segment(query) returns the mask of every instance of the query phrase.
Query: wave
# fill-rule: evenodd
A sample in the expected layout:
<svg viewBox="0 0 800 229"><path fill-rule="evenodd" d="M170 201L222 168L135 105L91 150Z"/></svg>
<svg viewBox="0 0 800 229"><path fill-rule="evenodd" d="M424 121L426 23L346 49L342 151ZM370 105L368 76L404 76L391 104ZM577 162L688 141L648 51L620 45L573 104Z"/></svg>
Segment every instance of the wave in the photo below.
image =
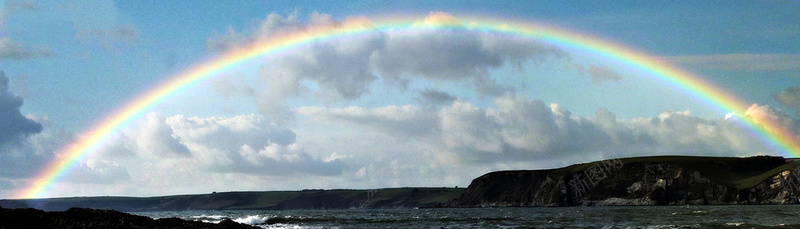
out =
<svg viewBox="0 0 800 229"><path fill-rule="evenodd" d="M711 213L707 211L698 210L694 210L696 211L678 212L673 212L672 215L701 215L701 216L705 215L709 215Z"/></svg>
<svg viewBox="0 0 800 229"><path fill-rule="evenodd" d="M205 215L193 216L191 216L191 218L196 219L208 219L221 220L227 218L227 216L221 215L207 215L203 214Z"/></svg>
<svg viewBox="0 0 800 229"><path fill-rule="evenodd" d="M269 218L270 217L265 216L255 215L249 215L249 216L233 219L233 221L244 224L253 225L261 225L266 224Z"/></svg>

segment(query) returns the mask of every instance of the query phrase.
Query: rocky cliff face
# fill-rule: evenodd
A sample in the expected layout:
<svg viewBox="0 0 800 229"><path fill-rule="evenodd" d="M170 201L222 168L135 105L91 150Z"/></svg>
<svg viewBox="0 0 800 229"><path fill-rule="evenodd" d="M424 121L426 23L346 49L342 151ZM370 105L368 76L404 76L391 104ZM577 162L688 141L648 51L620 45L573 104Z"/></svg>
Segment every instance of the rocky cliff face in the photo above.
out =
<svg viewBox="0 0 800 229"><path fill-rule="evenodd" d="M464 194L449 204L455 207L555 206L632 205L697 205L720 204L777 204L798 203L800 183L800 170L798 163L779 157L760 157L746 158L680 157L654 157L618 159L575 165L559 169L547 170L507 171L493 172L474 179Z"/></svg>

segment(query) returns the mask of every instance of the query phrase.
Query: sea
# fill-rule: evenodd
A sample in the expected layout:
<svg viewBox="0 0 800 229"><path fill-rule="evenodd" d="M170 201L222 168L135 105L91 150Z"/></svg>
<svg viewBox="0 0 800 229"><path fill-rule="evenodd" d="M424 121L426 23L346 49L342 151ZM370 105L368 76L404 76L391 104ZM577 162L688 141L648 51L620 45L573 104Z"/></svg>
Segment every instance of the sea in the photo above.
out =
<svg viewBox="0 0 800 229"><path fill-rule="evenodd" d="M227 219L264 228L800 228L800 205L737 205L733 206L641 206L619 207L548 207L526 208L443 208L421 209L358 209L336 210L279 210L213 211L184 211L134 212L130 213L155 218L164 218L171 217L215 223Z"/></svg>

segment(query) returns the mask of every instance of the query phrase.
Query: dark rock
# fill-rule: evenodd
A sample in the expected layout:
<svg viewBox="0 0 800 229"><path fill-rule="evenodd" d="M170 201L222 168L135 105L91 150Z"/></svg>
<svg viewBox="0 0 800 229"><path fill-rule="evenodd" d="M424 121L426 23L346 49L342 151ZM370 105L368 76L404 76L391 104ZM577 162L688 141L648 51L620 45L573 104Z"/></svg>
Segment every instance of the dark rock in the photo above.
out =
<svg viewBox="0 0 800 229"><path fill-rule="evenodd" d="M797 162L790 161L780 157L768 157L764 156L743 158L667 156L659 157L627 158L580 164L558 169L542 170L499 171L486 174L473 180L464 194L449 203L450 207L568 206L623 205L692 205L715 204L780 204L797 203L800 196L800 169Z"/></svg>
<svg viewBox="0 0 800 229"><path fill-rule="evenodd" d="M4 209L0 208L0 228L107 228L137 229L142 228L211 228L218 229L259 228L248 225L240 224L232 221L218 224L207 223L196 221L189 221L176 218L164 218L155 220L148 217L133 215L112 210L102 210L83 208L73 208L63 212L49 212L33 209Z"/></svg>

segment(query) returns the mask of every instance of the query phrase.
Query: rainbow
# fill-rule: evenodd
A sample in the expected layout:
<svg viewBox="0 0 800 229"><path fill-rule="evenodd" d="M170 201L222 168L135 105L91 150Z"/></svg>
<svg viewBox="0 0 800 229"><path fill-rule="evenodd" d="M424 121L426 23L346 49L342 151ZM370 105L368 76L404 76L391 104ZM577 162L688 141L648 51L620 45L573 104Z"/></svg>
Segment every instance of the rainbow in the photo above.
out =
<svg viewBox="0 0 800 229"><path fill-rule="evenodd" d="M699 101L723 114L736 114L740 119L739 125L779 154L786 156L800 156L800 144L795 133L777 123L764 119L753 118L745 115L748 105L737 97L690 73L674 67L666 62L631 49L576 32L523 22L477 18L457 19L445 13L433 13L421 20L407 19L391 19L375 23L364 18L347 19L339 25L306 29L271 37L270 39L256 42L243 48L229 52L218 58L199 65L182 74L176 76L141 95L92 128L79 139L73 142L59 152L54 160L34 178L30 184L18 194L18 198L39 198L58 180L87 155L94 151L105 141L132 121L177 94L202 82L249 61L271 55L292 50L294 48L316 42L384 31L393 31L448 28L479 32L487 32L527 37L575 48L603 56L645 73L654 79L692 96Z"/></svg>

